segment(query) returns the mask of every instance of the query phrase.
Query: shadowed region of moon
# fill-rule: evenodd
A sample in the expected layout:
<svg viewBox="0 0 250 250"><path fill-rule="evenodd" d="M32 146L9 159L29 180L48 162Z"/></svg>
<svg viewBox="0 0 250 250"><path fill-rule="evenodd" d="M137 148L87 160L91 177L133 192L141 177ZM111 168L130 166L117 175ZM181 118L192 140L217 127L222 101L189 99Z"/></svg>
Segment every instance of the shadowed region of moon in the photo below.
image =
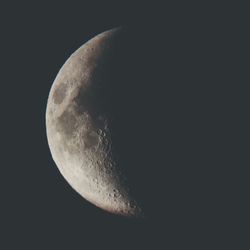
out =
<svg viewBox="0 0 250 250"><path fill-rule="evenodd" d="M183 207L186 211L200 213L201 205L197 206L197 201L202 199L201 192L205 195L204 183L208 183L209 173L203 170L212 162L208 156L215 149L208 146L213 139L213 120L209 118L208 106L215 111L210 101L211 92L205 78L206 74L206 67L199 53L195 52L202 45L185 41L185 36L169 33L168 39L159 38L159 33L155 32L149 36L148 31L132 30L119 28L101 33L86 43L70 56L57 75L50 92L47 106L46 119L47 134L49 145L53 158L61 173L72 187L87 200L101 208L120 215L135 217L168 213L171 217L179 211L178 217L182 216ZM200 178L195 178L196 173L200 173Z"/></svg>

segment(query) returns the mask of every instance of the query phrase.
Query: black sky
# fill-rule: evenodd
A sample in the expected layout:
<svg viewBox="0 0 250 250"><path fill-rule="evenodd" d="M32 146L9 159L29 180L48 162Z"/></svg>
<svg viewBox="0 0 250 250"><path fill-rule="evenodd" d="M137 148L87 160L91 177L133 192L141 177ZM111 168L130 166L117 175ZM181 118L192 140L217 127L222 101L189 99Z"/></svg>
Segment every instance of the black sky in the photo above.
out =
<svg viewBox="0 0 250 250"><path fill-rule="evenodd" d="M244 124L241 114L241 108L245 99L240 97L244 92L238 83L246 81L242 73L244 65L241 50L245 40L238 17L238 8L223 6L176 4L176 6L114 5L96 4L95 6L83 1L76 4L59 2L55 4L42 2L2 4L1 13L1 72L2 76L1 91L2 160L1 188L3 192L1 204L1 249L96 249L101 247L113 249L160 249L160 245L164 245L162 249L205 249L214 246L223 246L228 243L237 245L239 241L229 236L237 221L239 228L244 227L235 209L244 205L241 198L244 181L239 181L243 176L237 169L246 163L240 161L235 145L242 145L240 133L237 128ZM160 84L158 90L154 92L152 102L162 103L161 108L154 113L154 117L166 117L162 121L158 118L159 127L155 125L160 151L159 157L155 159L158 165L166 166L165 172L153 173L151 185L155 185L160 191L150 193L150 188L146 188L152 198L155 218L145 221L129 220L110 215L88 203L71 188L59 173L51 157L47 142L45 127L45 112L47 99L51 85L65 60L82 44L100 32L122 25L132 26L142 31L145 41L144 47L148 48L152 68L151 77ZM197 114L209 122L203 122L203 127L195 129L192 124L197 124ZM195 149L197 157L194 164L188 164L195 153L190 149ZM172 162L176 168L171 169L167 168L167 162ZM176 137L177 126L181 126L182 132ZM165 129L167 123L173 133L168 134ZM168 124L167 118L177 121ZM183 123L187 124L187 131L183 130ZM165 105L169 116L164 116ZM188 109L196 110L188 115ZM204 140L209 141L204 149ZM237 61L243 65L238 68ZM169 152L171 157L165 160ZM179 117L174 116L178 110ZM170 78L172 85L167 84ZM194 136L189 135L191 129ZM239 15L243 19L245 15Z"/></svg>

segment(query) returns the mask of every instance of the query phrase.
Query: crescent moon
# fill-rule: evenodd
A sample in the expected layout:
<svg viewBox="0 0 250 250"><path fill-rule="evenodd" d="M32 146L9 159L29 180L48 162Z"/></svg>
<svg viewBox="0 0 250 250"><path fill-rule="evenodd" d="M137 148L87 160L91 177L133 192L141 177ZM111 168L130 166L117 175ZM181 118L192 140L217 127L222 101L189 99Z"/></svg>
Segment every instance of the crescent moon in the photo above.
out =
<svg viewBox="0 0 250 250"><path fill-rule="evenodd" d="M93 204L112 213L132 217L142 216L143 212L138 202L131 193L125 177L113 150L112 132L110 129L111 119L107 111L104 93L107 84L105 72L105 67L108 67L110 59L114 52L113 46L116 42L116 38L123 29L119 28L101 33L86 43L70 56L58 73L50 91L47 104L46 117L46 127L48 142L53 159L59 170L66 180L80 195Z"/></svg>

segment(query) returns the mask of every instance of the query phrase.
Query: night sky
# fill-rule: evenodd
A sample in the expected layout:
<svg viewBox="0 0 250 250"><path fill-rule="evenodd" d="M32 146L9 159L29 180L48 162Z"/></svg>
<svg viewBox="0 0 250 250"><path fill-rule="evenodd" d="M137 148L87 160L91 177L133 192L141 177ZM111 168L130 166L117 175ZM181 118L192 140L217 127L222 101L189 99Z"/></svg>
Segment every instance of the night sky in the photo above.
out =
<svg viewBox="0 0 250 250"><path fill-rule="evenodd" d="M83 1L77 5L72 3L28 3L4 4L1 8L1 72L2 76L1 91L1 124L2 128L1 145L1 188L3 192L1 204L1 249L101 249L169 249L212 249L239 242L232 231L243 226L236 210L244 206L241 198L244 181L239 180L244 174L237 169L245 163L239 163L238 150L242 153L236 145L242 145L237 127L242 127L241 107L245 99L238 96L244 93L237 83L245 81L243 74L239 74L237 62L242 63L240 50L242 45L241 26L236 24L236 10L225 7L179 5L175 6L123 6L118 4L109 6L99 4L91 6ZM139 72L146 74L142 79L153 84L144 91L152 92L152 99L148 100L148 105L153 133L150 132L150 138L156 146L150 145L154 150L152 161L152 172L145 170L147 183L146 194L153 215L146 221L123 218L111 215L87 202L71 188L61 175L52 159L46 138L45 117L47 98L52 84L59 70L69 56L78 48L92 37L108 29L124 25L142 33L142 54L149 62L144 70L139 64Z"/></svg>

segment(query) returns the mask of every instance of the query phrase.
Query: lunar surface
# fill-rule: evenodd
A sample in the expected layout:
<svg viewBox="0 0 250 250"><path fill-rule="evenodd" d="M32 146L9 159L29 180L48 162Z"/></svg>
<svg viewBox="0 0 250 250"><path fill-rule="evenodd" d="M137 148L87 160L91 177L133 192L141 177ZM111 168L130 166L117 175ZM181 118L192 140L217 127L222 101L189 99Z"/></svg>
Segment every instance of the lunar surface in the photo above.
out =
<svg viewBox="0 0 250 250"><path fill-rule="evenodd" d="M86 43L70 56L59 72L52 86L47 103L46 118L47 137L52 156L60 172L71 186L83 197L90 202L103 209L112 213L132 217L139 217L143 216L142 208L130 188L129 181L126 174L126 164L132 164L121 159L123 152L119 155L119 150L122 151L121 147L116 145L116 124L119 123L119 114L123 112L121 107L118 112L114 111L116 105L119 105L119 94L116 93L122 90L119 81L112 76L114 72L118 75L119 68L112 68L116 63L117 51L120 51L119 43L122 32L122 28L118 28L101 33ZM116 92L115 96L111 93Z"/></svg>

